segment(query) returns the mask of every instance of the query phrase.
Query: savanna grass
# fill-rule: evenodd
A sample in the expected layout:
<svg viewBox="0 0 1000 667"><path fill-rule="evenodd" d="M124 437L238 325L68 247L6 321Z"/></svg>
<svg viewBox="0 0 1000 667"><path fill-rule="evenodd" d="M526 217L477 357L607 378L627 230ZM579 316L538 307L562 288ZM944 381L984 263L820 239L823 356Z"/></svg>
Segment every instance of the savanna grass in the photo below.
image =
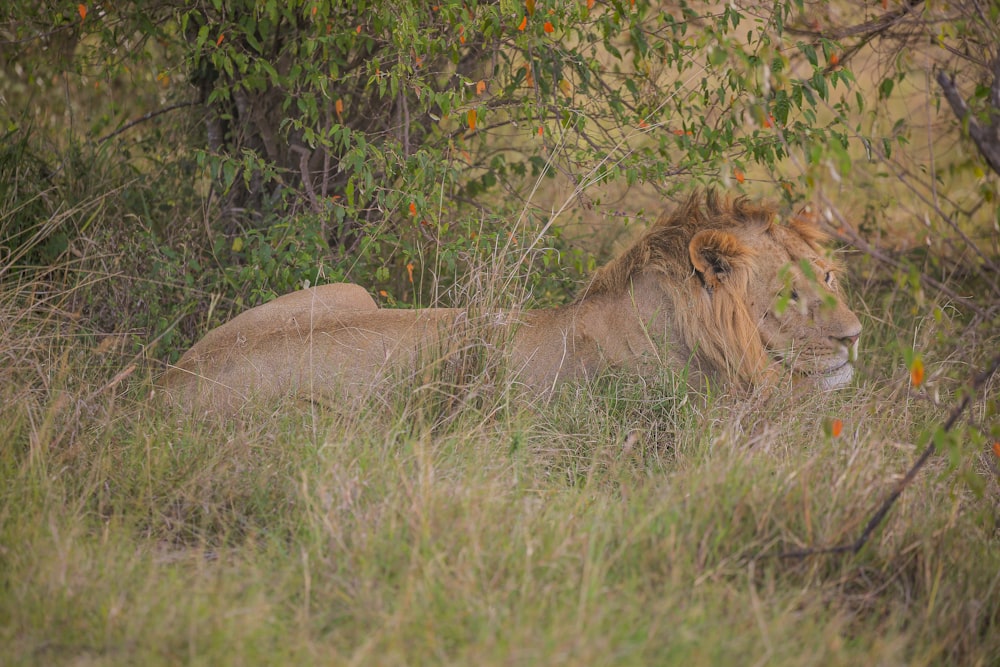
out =
<svg viewBox="0 0 1000 667"><path fill-rule="evenodd" d="M917 453L925 433L939 423L956 388L946 341L930 334L920 341L939 395L911 388L898 351L873 344L852 390L829 395L780 395L767 402L693 393L670 374L644 381L611 375L564 388L547 404L519 395L488 358L431 376L418 374L360 404L260 406L227 423L204 422L162 410L152 393L151 372L142 368L124 376L96 351L96 345L54 317L24 318L27 325L0 342L11 351L32 331L43 358L18 353L4 370L0 495L0 644L10 664L510 664L994 664L1000 653L1000 560L995 513L1000 493L991 471L975 462L958 467L937 456L858 555L781 559L785 551L850 542ZM893 325L868 320L865 337L884 342L901 336ZM964 480L970 470L980 482L974 490Z"/></svg>

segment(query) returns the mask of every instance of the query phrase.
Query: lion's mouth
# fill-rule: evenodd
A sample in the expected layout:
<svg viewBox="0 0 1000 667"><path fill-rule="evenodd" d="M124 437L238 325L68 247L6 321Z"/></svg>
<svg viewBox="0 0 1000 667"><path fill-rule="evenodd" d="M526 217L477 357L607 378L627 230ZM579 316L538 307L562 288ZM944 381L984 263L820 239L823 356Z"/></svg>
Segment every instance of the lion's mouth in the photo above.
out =
<svg viewBox="0 0 1000 667"><path fill-rule="evenodd" d="M817 385L823 389L837 389L847 385L853 377L854 369L850 361L844 361L837 365L814 375Z"/></svg>

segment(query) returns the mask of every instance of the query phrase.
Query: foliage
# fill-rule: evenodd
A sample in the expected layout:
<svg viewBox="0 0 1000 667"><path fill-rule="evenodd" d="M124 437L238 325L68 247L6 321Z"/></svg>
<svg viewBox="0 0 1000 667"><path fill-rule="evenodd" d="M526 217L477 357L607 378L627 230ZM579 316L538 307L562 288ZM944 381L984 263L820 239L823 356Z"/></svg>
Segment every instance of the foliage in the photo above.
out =
<svg viewBox="0 0 1000 667"><path fill-rule="evenodd" d="M771 172L793 151L813 166L799 180L810 184L831 159L845 174L851 167L843 118L822 113L828 105L850 107L851 71L830 64L838 49L831 39L812 44L789 35L784 28L803 10L792 1L764 7L728 5L713 11L683 2L669 7L647 1L600 3L578 1L397 3L383 1L262 3L245 1L179 8L166 3L120 4L95 13L82 4L76 14L17 4L22 21L4 24L7 35L42 72L31 38L49 18L71 58L59 61L78 76L121 78L132 67L153 63L173 99L194 97L203 110L204 142L189 146L219 199L204 257L224 264L222 275L255 275L249 290L225 291L247 302L305 283L303 275L347 276L410 302L426 302L450 288L481 240L463 233L486 222L486 233L541 239L561 223L531 206L538 179L557 176L574 184L574 200L600 205L599 188L619 180L628 185L645 183L667 195L696 181L743 182L756 164ZM263 243L289 237L273 226L319 239L295 260L314 265L291 276L271 274ZM405 280L418 260L434 268L433 280L420 289ZM225 246L255 249L262 257L217 252ZM802 196L793 181L780 175L788 197ZM119 60L100 60L101 46L115 49ZM372 247L380 248L381 261L370 262L363 256Z"/></svg>

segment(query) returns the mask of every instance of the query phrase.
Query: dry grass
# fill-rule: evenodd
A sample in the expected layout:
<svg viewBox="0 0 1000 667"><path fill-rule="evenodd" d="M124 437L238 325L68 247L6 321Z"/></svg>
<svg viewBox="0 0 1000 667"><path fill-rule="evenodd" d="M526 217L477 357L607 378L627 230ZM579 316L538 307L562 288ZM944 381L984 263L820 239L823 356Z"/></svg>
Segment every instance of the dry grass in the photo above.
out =
<svg viewBox="0 0 1000 667"><path fill-rule="evenodd" d="M1000 492L978 449L964 448L956 469L940 456L906 493L868 546L859 555L784 562L773 555L789 548L849 542L914 456L922 436L943 414L920 392L907 391L896 355L874 345L854 391L747 408L726 398L689 394L670 376L645 386L627 378L605 377L588 386L570 386L549 405L533 405L495 387L459 406L405 386L351 414L292 404L227 425L195 424L158 411L141 370L111 385L116 373L56 318L25 318L0 343L7 354L0 477L0 642L9 663L402 664L993 664L1000 655L1000 569L996 517ZM928 363L944 404L955 387L946 361ZM868 321L874 343L899 334L888 325ZM824 436L824 420L843 420L840 437ZM24 353L24 329L43 362ZM972 414L986 421L981 400ZM978 479L978 496L964 480Z"/></svg>

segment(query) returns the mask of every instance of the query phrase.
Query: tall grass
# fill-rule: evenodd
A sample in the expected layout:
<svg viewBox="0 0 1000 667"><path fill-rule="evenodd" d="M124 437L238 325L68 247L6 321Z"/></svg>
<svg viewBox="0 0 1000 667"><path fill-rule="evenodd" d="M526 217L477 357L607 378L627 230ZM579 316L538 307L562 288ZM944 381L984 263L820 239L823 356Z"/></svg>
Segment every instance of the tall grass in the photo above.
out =
<svg viewBox="0 0 1000 667"><path fill-rule="evenodd" d="M88 330L74 291L91 280L79 261L48 272L22 266L31 246L0 263L0 661L6 664L376 664L993 665L1000 661L1000 491L991 454L972 437L995 425L996 379L968 411L967 444L934 457L860 554L792 560L777 557L788 550L851 542L938 424L975 361L995 353L1000 337L960 337L964 324L944 302L937 317L915 318L907 291L873 278L854 300L865 321L863 362L853 388L832 395L777 396L765 404L689 392L680 378L605 377L565 386L551 402L540 403L506 385L492 358L476 358L435 375L403 378L395 389L352 405L272 405L225 424L200 422L163 410L152 386L157 369L109 337ZM506 280L523 259L509 247L457 297L479 313L521 302ZM50 217L35 229L4 199L0 227L40 241L60 226ZM913 389L903 357L906 346L923 351L928 375L921 389ZM86 220L87 205L51 214Z"/></svg>
<svg viewBox="0 0 1000 667"><path fill-rule="evenodd" d="M913 458L922 433L939 420L944 410L906 387L897 353L872 345L855 388L833 396L787 397L750 407L726 397L694 395L670 375L647 382L613 375L566 388L549 404L534 403L502 386L464 386L477 400L440 400L448 392L419 378L357 407L284 405L225 424L200 423L163 411L149 397L151 370L120 377L70 320L5 286L8 321L0 345L5 357L0 466L0 645L9 664L557 664L995 664L1000 654L1000 561L996 517L1000 492L988 467L972 465L981 483L976 496L941 457L908 489L871 542L858 555L782 561L775 555L788 549L850 541ZM867 321L866 339L880 341L899 336L889 323ZM939 363L928 358L929 377L949 363L943 347ZM845 425L838 438L823 431L832 418ZM941 382L942 407L955 386Z"/></svg>

